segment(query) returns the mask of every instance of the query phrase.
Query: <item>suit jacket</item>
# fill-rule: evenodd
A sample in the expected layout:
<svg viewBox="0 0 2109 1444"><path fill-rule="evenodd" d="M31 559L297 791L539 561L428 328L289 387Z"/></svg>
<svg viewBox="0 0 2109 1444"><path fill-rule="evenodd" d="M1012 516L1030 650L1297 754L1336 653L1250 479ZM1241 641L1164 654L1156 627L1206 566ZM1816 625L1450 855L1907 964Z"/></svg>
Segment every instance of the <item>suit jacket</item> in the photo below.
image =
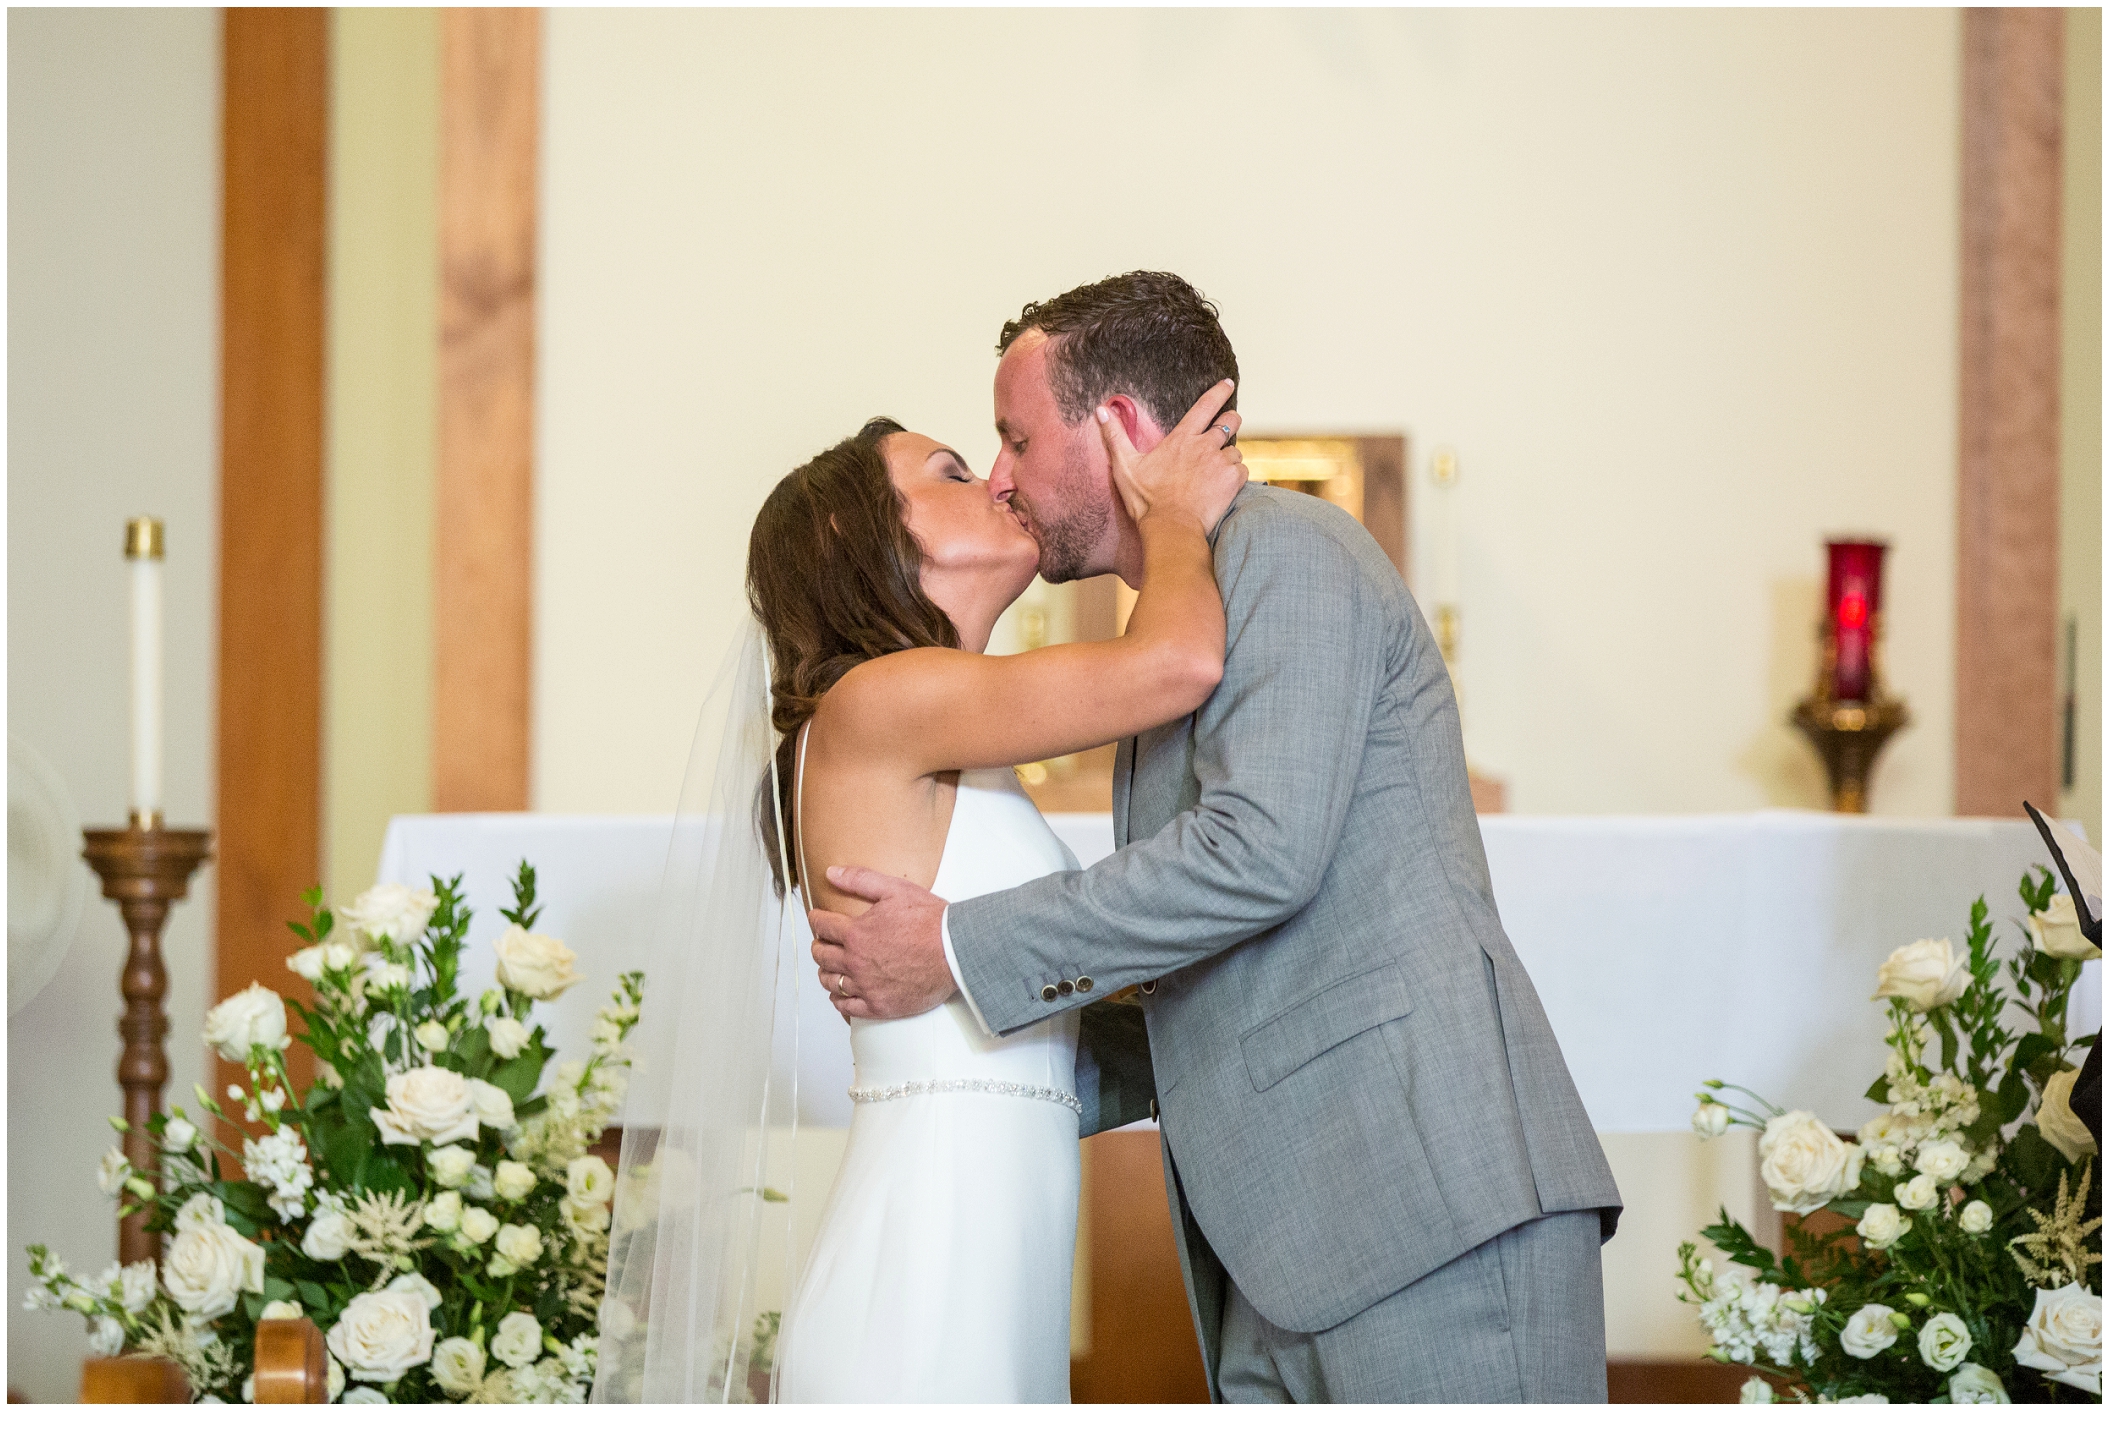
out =
<svg viewBox="0 0 2109 1444"><path fill-rule="evenodd" d="M1529 978L1501 927L1469 790L1454 693L1435 641L1393 567L1365 529L1338 507L1285 490L1248 485L1215 536L1214 567L1229 623L1223 683L1197 713L1121 744L1115 770L1116 854L1094 866L952 905L947 926L962 979L989 1027L1006 1034L1135 983L1155 983L1143 1003L1088 1006L1079 1063L1088 1130L1131 1120L1153 1093L1186 1204L1221 1263L1266 1319L1299 1332L1329 1328L1502 1232L1548 1212L1601 1209L1607 1237L1620 1204L1614 1181Z"/></svg>

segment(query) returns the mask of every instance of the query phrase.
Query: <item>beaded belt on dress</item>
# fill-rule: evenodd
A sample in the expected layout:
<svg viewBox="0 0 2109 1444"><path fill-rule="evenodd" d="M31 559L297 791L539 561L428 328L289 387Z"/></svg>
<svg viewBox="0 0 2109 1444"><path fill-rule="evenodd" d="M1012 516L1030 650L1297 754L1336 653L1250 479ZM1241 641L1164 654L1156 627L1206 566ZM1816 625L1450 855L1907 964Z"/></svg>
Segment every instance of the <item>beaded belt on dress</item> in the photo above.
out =
<svg viewBox="0 0 2109 1444"><path fill-rule="evenodd" d="M942 1080L914 1080L889 1085L851 1088L848 1095L855 1103L879 1103L914 1096L957 1093L986 1093L1061 1104L1082 1117L1082 1101L1074 1094L1053 1088L992 1079L946 1079Z"/></svg>

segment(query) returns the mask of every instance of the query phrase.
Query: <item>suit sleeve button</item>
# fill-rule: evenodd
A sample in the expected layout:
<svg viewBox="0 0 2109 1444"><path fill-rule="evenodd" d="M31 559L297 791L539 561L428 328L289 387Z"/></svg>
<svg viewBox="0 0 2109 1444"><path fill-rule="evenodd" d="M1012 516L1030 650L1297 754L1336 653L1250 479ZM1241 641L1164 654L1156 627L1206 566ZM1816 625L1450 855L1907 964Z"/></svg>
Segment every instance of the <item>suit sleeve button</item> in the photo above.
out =
<svg viewBox="0 0 2109 1444"><path fill-rule="evenodd" d="M1095 986L1094 980L1087 975L1079 977L1075 982L1074 986L1077 993L1090 993Z"/></svg>
<svg viewBox="0 0 2109 1444"><path fill-rule="evenodd" d="M1059 991L1055 985L1047 984L1040 991L1041 1001L1050 1002L1055 1001L1059 995Z"/></svg>
<svg viewBox="0 0 2109 1444"><path fill-rule="evenodd" d="M1075 989L1074 984L1069 980L1064 979L1058 984L1058 992L1060 996L1069 996Z"/></svg>

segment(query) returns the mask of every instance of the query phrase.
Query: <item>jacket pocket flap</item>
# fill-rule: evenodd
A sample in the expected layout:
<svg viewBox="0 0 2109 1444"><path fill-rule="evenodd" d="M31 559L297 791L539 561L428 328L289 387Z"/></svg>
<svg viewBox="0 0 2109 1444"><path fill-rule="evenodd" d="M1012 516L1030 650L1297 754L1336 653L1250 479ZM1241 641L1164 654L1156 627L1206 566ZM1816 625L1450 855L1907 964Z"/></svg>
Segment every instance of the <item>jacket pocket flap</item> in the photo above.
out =
<svg viewBox="0 0 2109 1444"><path fill-rule="evenodd" d="M1264 1092L1325 1052L1359 1034L1410 1013L1413 1006L1402 969L1394 963L1337 982L1240 1036L1249 1075L1256 1091Z"/></svg>

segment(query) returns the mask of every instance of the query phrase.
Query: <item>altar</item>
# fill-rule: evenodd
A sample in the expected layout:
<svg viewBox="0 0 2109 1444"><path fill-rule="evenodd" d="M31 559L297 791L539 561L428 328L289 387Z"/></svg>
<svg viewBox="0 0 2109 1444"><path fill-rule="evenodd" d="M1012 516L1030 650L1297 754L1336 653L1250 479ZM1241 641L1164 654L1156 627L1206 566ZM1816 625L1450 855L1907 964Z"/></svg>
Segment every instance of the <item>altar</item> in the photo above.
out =
<svg viewBox="0 0 2109 1444"><path fill-rule="evenodd" d="M1985 896L2002 950L2011 950L2022 909L2014 889L2025 868L2046 860L2041 839L2027 821L1853 817L1792 810L1709 816L1481 817L1500 916L1541 997L1620 1183L1627 1213L1605 1256L1608 1337L1614 1357L1696 1357L1706 1343L1672 1289L1675 1248L1723 1204L1761 1230L1773 1222L1754 1174L1750 1134L1705 1144L1688 1131L1694 1091L1707 1077L1740 1082L1784 1107L1808 1107L1841 1131L1856 1128L1877 1110L1861 1095L1883 1067L1882 1008L1870 999L1878 966L1894 948L1924 937L1964 940L1972 900ZM664 817L459 814L394 818L380 859L379 880L409 882L459 874L476 918L464 962L464 991L487 987L509 880L522 857L535 863L547 908L537 928L568 941L588 982L548 1007L552 1039L565 1053L583 1047L593 1014L618 973L644 962L671 822ZM812 1045L799 1052L800 1121L817 1149L848 1123L849 1049ZM1049 821L1086 866L1112 851L1112 820L1105 814L1054 814ZM801 1030L808 1039L841 1038L841 1025L818 986L800 988ZM2100 1027L2100 961L2093 961L2073 996L2074 1034Z"/></svg>

